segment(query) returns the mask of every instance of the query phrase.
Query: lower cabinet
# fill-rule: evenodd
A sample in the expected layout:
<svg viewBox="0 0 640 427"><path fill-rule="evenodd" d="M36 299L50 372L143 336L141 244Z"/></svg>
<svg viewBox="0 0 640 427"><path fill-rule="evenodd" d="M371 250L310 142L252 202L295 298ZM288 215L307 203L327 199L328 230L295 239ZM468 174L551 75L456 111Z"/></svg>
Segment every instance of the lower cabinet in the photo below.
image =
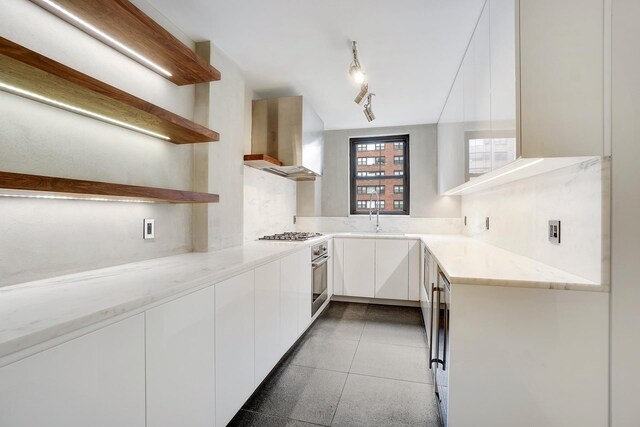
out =
<svg viewBox="0 0 640 427"><path fill-rule="evenodd" d="M388 239L388 240L375 240L375 297L380 298L389 299L408 300L409 294L409 242L405 240Z"/></svg>
<svg viewBox="0 0 640 427"><path fill-rule="evenodd" d="M343 295L358 297L366 297L373 298L375 295L375 249L376 240L372 239L344 239L343 272L344 276L343 283Z"/></svg>
<svg viewBox="0 0 640 427"><path fill-rule="evenodd" d="M215 284L215 369L216 397L215 402L217 426L225 426L233 417L252 393L255 387L254 363L255 347L254 339L255 333L254 310L254 271L250 271Z"/></svg>
<svg viewBox="0 0 640 427"><path fill-rule="evenodd" d="M258 267L255 272L255 385L259 385L266 376L280 359L284 352L280 331L281 317L280 309L281 303L281 264L280 260Z"/></svg>
<svg viewBox="0 0 640 427"><path fill-rule="evenodd" d="M145 427L145 334L144 314L139 314L0 368L0 426L38 427L42 426L55 427L86 426L103 427L122 426Z"/></svg>
<svg viewBox="0 0 640 427"><path fill-rule="evenodd" d="M334 294L338 295L358 297L418 301L420 297L420 266L421 262L420 241L405 239L342 238L334 240L333 261L333 278Z"/></svg>
<svg viewBox="0 0 640 427"><path fill-rule="evenodd" d="M300 335L308 326L311 320L311 256L309 247L282 258L281 263L281 328L283 352L290 348Z"/></svg>
<svg viewBox="0 0 640 427"><path fill-rule="evenodd" d="M215 422L214 321L214 287L209 287L151 309L146 312L146 373L147 427L170 427L178 425L201 426L212 426Z"/></svg>

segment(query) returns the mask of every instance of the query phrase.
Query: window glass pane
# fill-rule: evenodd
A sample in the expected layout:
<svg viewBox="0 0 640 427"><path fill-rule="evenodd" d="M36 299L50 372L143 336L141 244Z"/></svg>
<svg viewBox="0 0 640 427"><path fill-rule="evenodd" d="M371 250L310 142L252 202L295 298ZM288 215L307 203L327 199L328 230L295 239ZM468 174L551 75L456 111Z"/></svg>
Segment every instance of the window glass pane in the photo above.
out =
<svg viewBox="0 0 640 427"><path fill-rule="evenodd" d="M352 157L351 161L352 167L351 190L352 194L351 213L368 213L369 209L375 209L379 208L381 213L404 213L404 207L409 205L404 201L409 199L405 191L406 185L405 166L408 162L408 151L404 149L408 142L408 136L398 136L400 137L376 138L367 139L357 138L350 141L354 145L351 152Z"/></svg>

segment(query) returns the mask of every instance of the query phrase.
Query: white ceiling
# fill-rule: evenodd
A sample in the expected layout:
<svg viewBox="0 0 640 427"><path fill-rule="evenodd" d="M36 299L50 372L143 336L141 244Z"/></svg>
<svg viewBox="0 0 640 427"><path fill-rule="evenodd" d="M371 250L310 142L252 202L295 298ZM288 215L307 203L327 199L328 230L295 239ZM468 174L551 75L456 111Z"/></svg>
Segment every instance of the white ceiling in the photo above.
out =
<svg viewBox="0 0 640 427"><path fill-rule="evenodd" d="M210 0L148 0L151 4L193 40L210 40L233 59L244 72L248 83L258 97L303 95L324 120L326 129L340 129L436 123L478 16L484 0ZM367 123L361 108L352 101L360 89L349 77L347 72L351 59L351 40L358 40L360 61L367 74L371 91L376 92L372 106L378 120Z"/></svg>

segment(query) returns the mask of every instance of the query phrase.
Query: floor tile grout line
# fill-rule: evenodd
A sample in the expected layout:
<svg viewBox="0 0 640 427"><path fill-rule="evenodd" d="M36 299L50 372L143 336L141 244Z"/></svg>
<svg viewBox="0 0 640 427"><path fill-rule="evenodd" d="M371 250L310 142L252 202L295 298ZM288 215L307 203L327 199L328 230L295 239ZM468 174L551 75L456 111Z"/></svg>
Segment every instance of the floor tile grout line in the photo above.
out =
<svg viewBox="0 0 640 427"><path fill-rule="evenodd" d="M365 318L364 323L360 337L357 342L358 342L355 350L349 367L349 371L346 376L337 404L332 417L331 424L332 426L344 392L344 390L349 377L349 373L353 364L353 362L357 353L364 328L366 325L366 312L370 306L365 307Z"/></svg>

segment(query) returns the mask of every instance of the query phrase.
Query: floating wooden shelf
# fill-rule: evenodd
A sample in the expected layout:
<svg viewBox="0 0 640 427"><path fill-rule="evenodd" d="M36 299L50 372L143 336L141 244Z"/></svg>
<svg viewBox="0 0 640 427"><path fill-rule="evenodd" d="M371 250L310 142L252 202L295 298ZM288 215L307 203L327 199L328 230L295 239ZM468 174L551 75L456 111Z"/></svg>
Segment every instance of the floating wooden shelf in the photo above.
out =
<svg viewBox="0 0 640 427"><path fill-rule="evenodd" d="M193 84L220 80L220 72L199 56L156 22L127 0L54 0L50 1L30 0L33 2L97 39L119 51L178 85ZM168 75L90 28L86 24L90 25L127 48L170 73ZM85 22L78 21L74 16Z"/></svg>
<svg viewBox="0 0 640 427"><path fill-rule="evenodd" d="M71 198L103 199L123 201L140 201L178 203L219 203L219 196L215 194L201 193L168 189L90 181L6 172L0 172L0 196Z"/></svg>
<svg viewBox="0 0 640 427"><path fill-rule="evenodd" d="M12 42L0 36L0 89L41 102L154 136L178 144L182 144L217 141L220 137L218 133L75 70Z"/></svg>

